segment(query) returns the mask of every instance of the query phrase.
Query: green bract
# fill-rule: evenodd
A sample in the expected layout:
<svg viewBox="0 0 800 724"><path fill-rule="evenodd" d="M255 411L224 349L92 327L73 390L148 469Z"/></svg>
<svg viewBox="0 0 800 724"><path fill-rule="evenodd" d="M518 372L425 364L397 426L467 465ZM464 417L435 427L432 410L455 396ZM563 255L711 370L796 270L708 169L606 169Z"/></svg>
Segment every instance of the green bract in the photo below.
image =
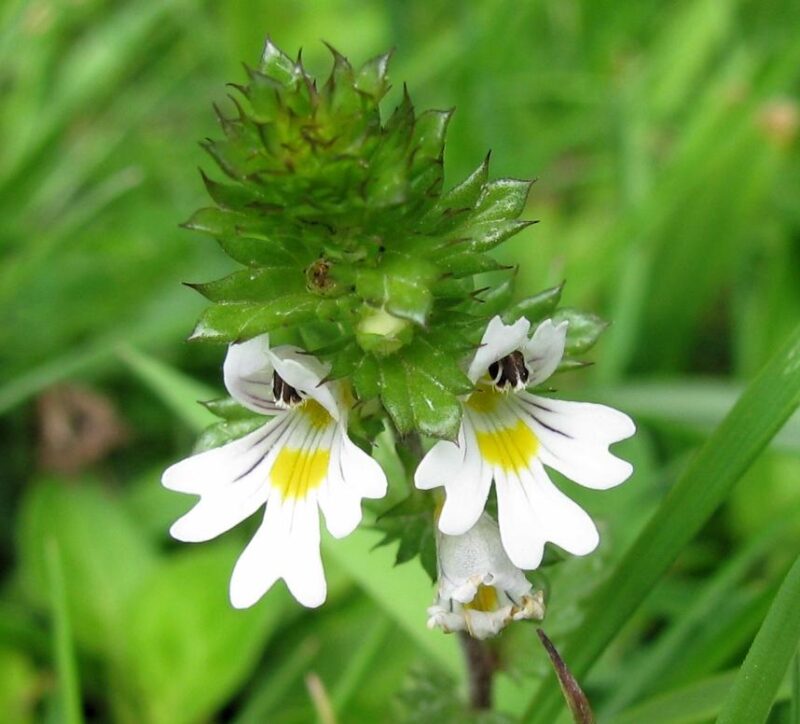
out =
<svg viewBox="0 0 800 724"><path fill-rule="evenodd" d="M202 176L215 205L195 212L185 226L212 234L227 253L246 268L220 280L193 286L211 301L191 337L229 343L242 341L263 333L303 327L304 341L313 322L315 344L303 345L332 366L331 377L349 377L359 400L379 398L401 434L414 430L439 437L455 438L462 412L457 397L472 388L462 369L463 358L475 345L490 315L506 312L513 292L513 273L494 289L476 292L475 275L505 269L487 253L532 222L520 220L532 182L512 179L488 180L488 157L465 181L443 193L443 154L450 111L416 112L405 89L400 104L385 121L378 106L389 89L386 54L355 68L334 49L331 74L321 86L303 68L268 41L258 69L248 69L249 83L236 87L233 118L216 109L225 138L203 144L227 179L223 182ZM541 318L556 308L560 287L516 305L509 313Z"/></svg>

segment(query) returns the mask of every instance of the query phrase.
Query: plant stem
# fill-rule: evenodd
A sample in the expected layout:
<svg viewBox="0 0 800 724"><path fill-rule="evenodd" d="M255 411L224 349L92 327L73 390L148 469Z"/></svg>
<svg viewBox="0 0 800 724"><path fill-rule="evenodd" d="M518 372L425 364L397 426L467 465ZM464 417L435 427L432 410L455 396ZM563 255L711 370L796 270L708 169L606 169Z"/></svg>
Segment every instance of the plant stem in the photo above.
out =
<svg viewBox="0 0 800 724"><path fill-rule="evenodd" d="M470 706L475 710L487 710L491 708L492 700L492 680L497 667L497 659L492 650L482 641L472 638L467 632L459 632L459 639L466 659L468 674Z"/></svg>

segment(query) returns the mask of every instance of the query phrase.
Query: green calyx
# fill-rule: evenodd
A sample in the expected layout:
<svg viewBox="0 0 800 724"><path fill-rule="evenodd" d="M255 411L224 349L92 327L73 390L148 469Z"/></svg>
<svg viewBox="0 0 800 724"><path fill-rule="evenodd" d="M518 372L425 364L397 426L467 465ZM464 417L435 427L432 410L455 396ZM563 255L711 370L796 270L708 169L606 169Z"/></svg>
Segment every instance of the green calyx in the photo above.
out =
<svg viewBox="0 0 800 724"><path fill-rule="evenodd" d="M378 398L402 434L414 430L439 437L454 439L462 413L458 398L472 387L463 372L463 358L474 348L490 315L505 312L511 300L513 274L483 297L476 291L475 276L505 269L487 253L531 223L521 220L531 181L488 178L488 157L465 181L443 192L443 156L450 111L416 112L406 89L393 113L383 119L379 105L389 90L387 53L355 68L334 49L331 74L319 85L298 60L292 60L268 41L258 68L248 70L248 83L235 86L231 114L216 110L224 137L202 143L222 173L219 181L203 174L203 181L215 205L197 211L184 226L211 234L244 269L212 283L192 285L213 303L200 318L191 338L229 343L280 330L293 335L311 352L332 365L331 377L349 377L359 400ZM314 327L313 343L308 342L308 328Z"/></svg>

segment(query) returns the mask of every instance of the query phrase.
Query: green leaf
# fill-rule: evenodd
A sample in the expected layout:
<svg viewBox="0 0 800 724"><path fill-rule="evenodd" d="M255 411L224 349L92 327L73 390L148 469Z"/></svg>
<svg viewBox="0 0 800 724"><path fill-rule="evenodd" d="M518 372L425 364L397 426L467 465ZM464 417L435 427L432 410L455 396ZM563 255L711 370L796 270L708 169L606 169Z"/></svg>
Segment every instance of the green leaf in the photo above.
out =
<svg viewBox="0 0 800 724"><path fill-rule="evenodd" d="M231 569L241 551L239 542L228 545L211 544L169 557L142 582L139 594L130 598L124 624L116 633L123 656L119 661L116 683L127 696L128 706L138 714L137 720L156 724L180 724L206 720L241 686L260 658L269 636L298 611L285 589L278 587L256 606L246 611L231 609L227 593Z"/></svg>
<svg viewBox="0 0 800 724"><path fill-rule="evenodd" d="M359 91L368 95L378 102L386 93L389 87L387 75L388 65L392 54L391 51L385 54L380 55L368 61L357 71L355 81L355 86Z"/></svg>
<svg viewBox="0 0 800 724"><path fill-rule="evenodd" d="M576 676L583 676L667 570L680 552L698 532L728 495L736 482L800 404L800 325L746 390L733 409L698 452L648 524L606 582L591 599L584 622L561 648ZM559 708L558 684L549 676L527 708L524 721L551 723Z"/></svg>
<svg viewBox="0 0 800 724"><path fill-rule="evenodd" d="M482 253L492 250L508 239L535 223L531 221L509 220L491 220L469 221L461 224L452 232L452 236L445 238L431 256L441 263L448 256L455 253Z"/></svg>
<svg viewBox="0 0 800 724"><path fill-rule="evenodd" d="M439 263L440 267L455 279L487 272L510 269L511 267L502 264L492 257L480 253L469 251L471 252L461 252L453 254L442 259Z"/></svg>
<svg viewBox="0 0 800 724"><path fill-rule="evenodd" d="M489 155L464 181L442 194L434 209L430 213L437 213L441 214L449 210L473 209L488 179Z"/></svg>
<svg viewBox="0 0 800 724"><path fill-rule="evenodd" d="M211 400L203 401L201 404L214 415L218 418L227 421L238 421L250 419L256 415L252 411L242 405L232 397L224 397ZM169 368L162 370L166 374Z"/></svg>
<svg viewBox="0 0 800 724"><path fill-rule="evenodd" d="M213 302L269 302L277 298L291 294L302 294L305 290L305 277L303 271L294 266L281 266L263 267L258 269L238 271L214 282L188 285Z"/></svg>
<svg viewBox="0 0 800 724"><path fill-rule="evenodd" d="M515 219L521 215L525 208L533 181L506 178L493 181L485 184L471 216L471 222L503 221L503 220Z"/></svg>
<svg viewBox="0 0 800 724"><path fill-rule="evenodd" d="M96 485L83 479L79 484L49 479L33 485L27 492L19 519L18 540L20 571L24 589L35 603L44 606L48 598L50 567L48 547L57 546L63 569L69 573L64 579L64 594L73 631L78 642L89 651L108 656L118 653L119 631L127 625L125 617L128 600L155 565L154 553L139 530L124 513L121 505Z"/></svg>
<svg viewBox="0 0 800 724"><path fill-rule="evenodd" d="M585 353L595 345L601 334L608 328L608 323L596 315L568 308L560 308L552 316L553 322L557 324L562 321L568 321L567 334L565 348L565 355L579 355Z"/></svg>
<svg viewBox="0 0 800 724"><path fill-rule="evenodd" d="M300 69L296 63L278 48L274 44L268 36L262 54L259 68L260 72L285 86L293 86L301 75Z"/></svg>
<svg viewBox="0 0 800 724"><path fill-rule="evenodd" d="M243 302L219 303L207 309L202 315L191 335L190 340L204 340L229 343L245 341L261 334L315 319L320 300L307 293L296 293L283 296L266 303L258 304Z"/></svg>
<svg viewBox="0 0 800 724"><path fill-rule="evenodd" d="M368 400L376 398L380 392L380 372L378 362L374 356L363 352L361 358L353 370L352 375L352 381L358 397L362 400Z"/></svg>
<svg viewBox="0 0 800 724"><path fill-rule="evenodd" d="M512 274L492 288L480 298L482 303L480 308L481 316L490 317L500 313L509 303L513 295L516 279L516 275Z"/></svg>
<svg viewBox="0 0 800 724"><path fill-rule="evenodd" d="M249 267L284 265L297 263L298 259L296 255L288 251L280 243L264 239L259 239L235 235L220 235L215 238L220 246L231 258L240 263Z"/></svg>
<svg viewBox="0 0 800 724"><path fill-rule="evenodd" d="M251 416L245 419L226 421L219 422L206 428L197 439L193 452L197 453L219 447L243 436L266 424L268 418Z"/></svg>
<svg viewBox="0 0 800 724"><path fill-rule="evenodd" d="M428 345L428 352L418 343L415 347L404 349L392 356L380 360L380 398L401 435L416 429L424 434L443 439L456 440L461 419L461 404L455 394L467 389L464 374L451 359L442 354L435 353L433 346Z"/></svg>
<svg viewBox="0 0 800 724"><path fill-rule="evenodd" d="M781 586L735 680L717 720L717 724L760 724L767 720L781 682L800 643L800 557L798 557Z"/></svg>
<svg viewBox="0 0 800 724"><path fill-rule="evenodd" d="M413 137L413 142L416 146L415 161L419 158L440 160L443 154L445 138L448 124L452 116L453 110L445 111L428 110L419 115L415 122Z"/></svg>
<svg viewBox="0 0 800 724"><path fill-rule="evenodd" d="M377 545L384 546L399 541L395 561L395 565L407 562L418 556L423 567L434 583L437 577L436 548L434 516L435 500L433 496L413 490L410 495L377 518L375 526L384 536Z"/></svg>
<svg viewBox="0 0 800 724"><path fill-rule="evenodd" d="M564 286L563 281L560 285L553 287L521 300L510 307L503 315L504 323L512 324L521 317L525 317L534 325L550 316L557 307L561 297Z"/></svg>

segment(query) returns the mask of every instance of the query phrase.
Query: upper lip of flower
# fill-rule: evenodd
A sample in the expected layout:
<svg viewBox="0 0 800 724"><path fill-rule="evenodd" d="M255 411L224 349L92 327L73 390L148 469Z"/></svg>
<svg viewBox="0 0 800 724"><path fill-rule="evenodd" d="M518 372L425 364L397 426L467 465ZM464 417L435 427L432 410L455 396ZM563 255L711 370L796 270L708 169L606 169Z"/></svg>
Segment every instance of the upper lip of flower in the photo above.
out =
<svg viewBox="0 0 800 724"><path fill-rule="evenodd" d="M343 538L356 527L361 517L361 498L381 498L386 492L386 478L378 464L349 440L346 429L349 402L337 383L324 382L327 368L297 348L285 346L271 349L266 335L230 348L223 368L226 387L237 401L257 413L274 415L273 419L242 438L179 462L165 471L161 482L168 488L201 496L196 506L172 525L171 534L182 541L203 541L218 536L266 504L264 521L237 562L231 581L231 601L237 608L253 605L279 577L284 579L295 598L306 606L318 606L325 600L326 588L319 550L320 541L318 511L321 507L330 533Z"/></svg>

